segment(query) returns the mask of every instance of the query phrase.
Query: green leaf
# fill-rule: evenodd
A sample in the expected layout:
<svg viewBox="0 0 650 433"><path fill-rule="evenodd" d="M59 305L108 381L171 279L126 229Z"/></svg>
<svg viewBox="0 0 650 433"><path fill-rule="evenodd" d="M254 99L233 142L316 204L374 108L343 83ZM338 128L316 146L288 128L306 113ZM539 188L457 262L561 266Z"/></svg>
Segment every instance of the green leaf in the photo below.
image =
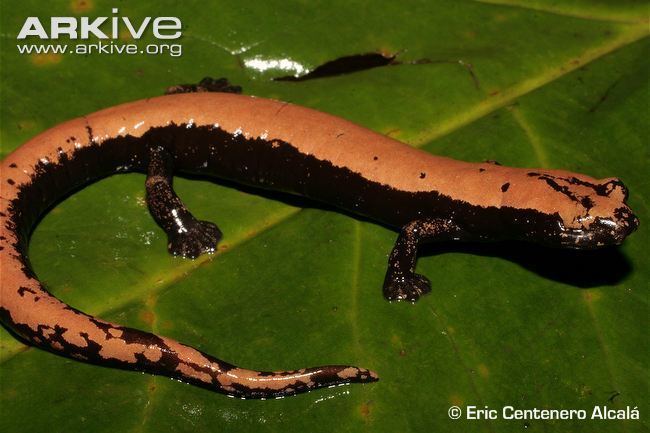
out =
<svg viewBox="0 0 650 433"><path fill-rule="evenodd" d="M67 119L122 102L161 94L169 85L196 82L204 76L226 76L248 94L281 99L336 114L434 153L472 161L495 159L505 165L562 168L601 177L620 176L631 191L629 202L641 220L641 228L618 250L579 257L533 247L505 246L439 248L419 261L418 269L434 282L434 291L414 305L385 303L381 295L382 276L395 233L372 223L318 207L292 205L273 195L260 195L211 182L177 179L177 191L197 217L218 223L226 236L217 254L192 261L168 257L164 236L144 206L144 176L134 174L114 176L83 189L53 209L35 229L29 254L39 278L61 299L82 310L112 321L170 336L241 366L260 369L289 369L328 363L350 363L379 371L380 383L322 390L277 401L241 401L159 377L87 365L23 345L0 328L0 431L432 431L633 432L649 430L648 246L650 147L648 143L648 2L517 0L398 2L260 2L256 4L188 2L124 3L118 14L139 22L145 16L179 16L184 23L183 56L58 55L18 55L15 37L27 16L110 16L114 2L83 0L47 3L25 0L3 8L0 59L2 65L1 152L3 156L37 133ZM579 409L639 407L640 421L574 420L449 420L449 406ZM370 52L397 53L400 64L339 76L295 83L270 80L294 71L252 69L250 60L289 60L307 70L339 57Z"/></svg>

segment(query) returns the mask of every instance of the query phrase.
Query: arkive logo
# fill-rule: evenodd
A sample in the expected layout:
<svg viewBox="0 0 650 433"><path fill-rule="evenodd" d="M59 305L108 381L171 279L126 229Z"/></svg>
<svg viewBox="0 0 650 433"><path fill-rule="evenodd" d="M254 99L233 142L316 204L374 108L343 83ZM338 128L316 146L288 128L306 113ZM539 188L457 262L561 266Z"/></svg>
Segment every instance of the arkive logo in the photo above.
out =
<svg viewBox="0 0 650 433"><path fill-rule="evenodd" d="M113 17L98 17L92 20L88 17L50 17L49 33L38 17L27 17L16 39L24 39L30 36L35 36L41 39L58 39L65 34L70 39L88 39L91 34L100 39L118 39L120 30L125 28L132 38L137 40L141 38L149 27L157 39L178 39L182 34L181 29L182 23L178 17L145 17L140 24L133 23L129 17L111 16ZM106 27L106 22L110 22L110 37L99 27ZM115 14L119 12L117 8L113 8L111 13Z"/></svg>
<svg viewBox="0 0 650 433"><path fill-rule="evenodd" d="M85 16L79 17L50 17L48 22L34 16L26 18L18 34L16 39L24 42L16 46L20 54L47 54L59 57L64 54L88 55L93 54L124 55L157 55L164 54L178 58L182 53L182 44L169 42L178 39L182 36L182 21L176 16L155 17L147 16L140 20L118 15L118 8L112 8L113 15L93 18ZM166 42L138 44L144 36L152 36L157 40ZM95 42L88 42L92 38ZM36 44L35 39L40 40Z"/></svg>

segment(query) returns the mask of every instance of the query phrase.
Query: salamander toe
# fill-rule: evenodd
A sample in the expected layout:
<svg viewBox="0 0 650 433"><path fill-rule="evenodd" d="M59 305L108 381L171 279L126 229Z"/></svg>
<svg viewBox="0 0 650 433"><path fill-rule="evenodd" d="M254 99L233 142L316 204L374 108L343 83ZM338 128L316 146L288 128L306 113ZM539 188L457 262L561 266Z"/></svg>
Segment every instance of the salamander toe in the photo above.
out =
<svg viewBox="0 0 650 433"><path fill-rule="evenodd" d="M168 249L171 254L177 256L194 259L204 253L214 253L217 249L217 244L222 237L222 233L216 225L210 222L204 221L196 221L188 227L184 227L185 231L170 236L168 244Z"/></svg>
<svg viewBox="0 0 650 433"><path fill-rule="evenodd" d="M415 302L423 295L431 291L431 284L428 278L422 275L416 273L409 275L401 275L386 279L384 284L383 291L384 297L390 301L408 301Z"/></svg>

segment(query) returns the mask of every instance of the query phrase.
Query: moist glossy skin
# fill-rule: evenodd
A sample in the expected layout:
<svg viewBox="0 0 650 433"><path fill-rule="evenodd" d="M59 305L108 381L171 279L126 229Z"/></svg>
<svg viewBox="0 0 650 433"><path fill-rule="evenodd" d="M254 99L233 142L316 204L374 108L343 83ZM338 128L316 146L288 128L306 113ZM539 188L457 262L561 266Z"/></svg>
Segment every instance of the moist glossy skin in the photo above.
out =
<svg viewBox="0 0 650 433"><path fill-rule="evenodd" d="M241 369L176 341L94 318L68 306L48 293L30 269L26 253L32 227L46 209L73 189L116 172L137 171L147 173L147 202L154 218L169 236L169 252L191 258L215 250L222 233L214 223L196 220L172 189L173 172L190 173L232 180L243 184L302 195L376 220L401 230L389 260L384 287L385 298L414 301L431 289L427 278L414 273L417 250L421 243L444 240L488 240L519 239L558 247L591 248L620 244L639 222L626 205L627 191L619 179L598 179L558 170L534 170L503 167L490 163L468 163L430 155L336 117L282 102L235 95L199 93L164 96L118 106L61 124L29 141L2 162L2 201L0 207L0 256L2 265L0 314L3 324L32 344L88 362L170 376L232 396L244 398L282 397L324 386L377 380L375 372L350 366L329 366L273 373Z"/></svg>

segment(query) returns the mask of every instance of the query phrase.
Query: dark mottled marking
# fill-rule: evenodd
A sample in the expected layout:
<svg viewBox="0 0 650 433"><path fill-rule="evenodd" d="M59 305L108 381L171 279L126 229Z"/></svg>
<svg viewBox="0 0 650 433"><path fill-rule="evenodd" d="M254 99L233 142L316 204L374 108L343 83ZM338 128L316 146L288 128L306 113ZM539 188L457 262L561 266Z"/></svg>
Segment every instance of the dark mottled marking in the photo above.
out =
<svg viewBox="0 0 650 433"><path fill-rule="evenodd" d="M567 196L573 201L578 202L588 210L594 206L594 202L589 196L580 196L572 191L567 185L558 185L557 180L564 181L571 185L578 185L590 188L599 196L606 196L613 190L615 186L619 186L623 189L625 196L625 201L627 198L627 190L620 180L613 180L603 184L596 184L581 180L575 177L571 177L567 178L555 176L548 174L544 174L528 173L529 176L536 174L540 180L544 181L555 190Z"/></svg>
<svg viewBox="0 0 650 433"><path fill-rule="evenodd" d="M36 290L35 292L33 289L26 287L22 287L22 286L18 289L17 293L22 297L23 297L25 292L30 292L28 293L36 294Z"/></svg>
<svg viewBox="0 0 650 433"><path fill-rule="evenodd" d="M510 183L506 182L508 183L504 183L501 187L501 191L505 193L509 188L510 187Z"/></svg>
<svg viewBox="0 0 650 433"><path fill-rule="evenodd" d="M568 186L564 185L559 185L555 179L557 178L551 176L545 175L540 175L539 178L547 183L550 187L559 192L563 194L575 202L579 202L581 201L577 196L574 191L571 190Z"/></svg>
<svg viewBox="0 0 650 433"><path fill-rule="evenodd" d="M93 132L91 127L89 126L91 125L86 124L85 127L87 134L87 136L90 144L94 142Z"/></svg>
<svg viewBox="0 0 650 433"><path fill-rule="evenodd" d="M425 172L421 172L419 177L421 178L419 179L423 179L426 178L426 174Z"/></svg>
<svg viewBox="0 0 650 433"><path fill-rule="evenodd" d="M378 156L374 156L373 159L374 161L375 159L375 161L379 159Z"/></svg>
<svg viewBox="0 0 650 433"><path fill-rule="evenodd" d="M9 166L9 167L14 168L18 167L17 166L15 163L11 163Z"/></svg>
<svg viewBox="0 0 650 433"><path fill-rule="evenodd" d="M595 191L597 195L602 196L607 196L607 189L609 185L618 185L625 188L623 184L618 180L613 180L601 185L581 180L575 177L565 178L557 177L555 178L563 180L573 185L578 185L585 186L591 188Z"/></svg>
<svg viewBox="0 0 650 433"><path fill-rule="evenodd" d="M479 172L484 172L487 170L484 168L479 168Z"/></svg>
<svg viewBox="0 0 650 433"><path fill-rule="evenodd" d="M16 182L12 179L7 179L7 183L11 185L14 185L15 183Z"/></svg>

